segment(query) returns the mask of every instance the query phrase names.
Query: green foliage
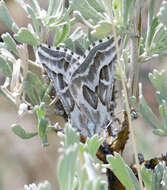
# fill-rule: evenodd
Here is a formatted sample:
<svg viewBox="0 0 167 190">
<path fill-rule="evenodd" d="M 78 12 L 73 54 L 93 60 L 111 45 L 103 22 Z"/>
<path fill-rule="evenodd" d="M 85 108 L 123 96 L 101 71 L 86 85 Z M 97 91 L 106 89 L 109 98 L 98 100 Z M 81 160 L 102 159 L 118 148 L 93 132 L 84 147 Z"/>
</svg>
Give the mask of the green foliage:
<svg viewBox="0 0 167 190">
<path fill-rule="evenodd" d="M 140 107 L 140 111 L 144 119 L 153 129 L 153 133 L 160 136 L 166 136 L 167 134 L 167 102 L 166 104 L 167 92 L 166 90 L 167 86 L 166 80 L 167 78 L 167 73 L 166 75 L 165 71 L 159 72 L 156 70 L 154 70 L 153 73 L 149 73 L 149 78 L 151 81 L 154 87 L 157 89 L 156 94 L 157 101 L 159 104 L 159 111 L 161 119 L 159 120 L 155 114 L 153 112 L 146 102 L 142 93 L 142 89 L 140 84 L 140 94 L 139 98 L 140 102 L 139 109 Z"/>
<path fill-rule="evenodd" d="M 14 35 L 15 40 L 17 40 L 19 42 L 27 44 L 34 46 L 35 46 L 39 45 L 39 41 L 36 36 L 36 35 L 31 32 L 26 28 L 20 28 L 18 32 L 16 32 L 18 33 Z"/>
<path fill-rule="evenodd" d="M 133 171 L 125 164 L 123 160 L 119 154 L 114 155 L 116 156 L 109 155 L 107 159 L 110 165 L 110 167 L 114 173 L 125 187 L 126 189 L 131 190 L 139 190 L 140 188 L 139 183 L 137 179 L 133 173 Z"/>
<path fill-rule="evenodd" d="M 84 145 L 88 148 L 83 149 L 82 145 L 80 143 L 79 138 L 79 134 L 77 134 L 75 130 L 72 128 L 70 124 L 67 124 L 65 128 L 65 134 L 63 135 L 62 142 L 63 146 L 61 149 L 61 155 L 59 159 L 58 167 L 57 171 L 60 188 L 60 190 L 88 190 L 86 189 L 95 190 L 101 190 L 106 189 L 106 185 L 101 178 L 93 164 L 94 160 L 91 156 L 92 154 L 94 157 L 94 153 L 93 146 L 96 151 L 97 146 L 94 142 L 99 142 L 102 140 L 99 140 L 97 136 L 93 136 L 91 139 L 87 140 L 86 145 Z"/>
<path fill-rule="evenodd" d="M 88 139 L 86 144 L 84 145 L 83 146 L 85 151 L 87 152 L 92 156 L 96 156 L 96 152 L 97 152 L 99 148 L 102 143 L 103 140 L 102 139 L 98 139 L 100 138 L 96 135 L 95 135 L 90 139 Z"/>
<path fill-rule="evenodd" d="M 146 189 L 149 190 L 166 190 L 167 176 L 167 169 L 166 164 L 163 160 L 162 162 L 159 162 L 157 166 L 156 166 L 154 170 L 149 170 L 145 168 L 142 168 L 142 174 L 143 180 L 145 184 Z"/>
<path fill-rule="evenodd" d="M 112 0 L 112 4 L 110 0 L 71 0 L 68 8 L 65 8 L 63 0 L 50 0 L 49 5 L 47 10 L 42 9 L 39 5 L 37 0 L 30 0 L 28 5 L 21 0 L 17 0 L 33 22 L 26 28 L 19 28 L 11 17 L 4 1 L 0 0 L 0 20 L 7 24 L 13 35 L 7 33 L 0 35 L 3 41 L 0 45 L 0 68 L 6 78 L 5 83 L 0 88 L 0 93 L 14 103 L 18 109 L 20 115 L 30 111 L 36 115 L 38 122 L 36 132 L 27 132 L 22 126 L 15 124 L 12 125 L 12 130 L 15 134 L 23 139 L 28 139 L 34 136 L 38 135 L 42 142 L 43 146 L 48 146 L 47 133 L 54 128 L 47 117 L 48 107 L 53 104 L 50 95 L 51 85 L 47 85 L 40 75 L 43 71 L 38 59 L 34 61 L 30 60 L 26 44 L 32 46 L 34 55 L 36 55 L 37 46 L 43 43 L 47 43 L 51 33 L 54 36 L 51 45 L 62 45 L 74 51 L 78 49 L 83 53 L 91 43 L 106 36 L 112 32 L 114 22 L 117 33 L 121 36 L 123 48 L 121 58 L 125 64 L 124 67 L 125 74 L 128 73 L 128 67 L 131 62 L 132 52 L 128 45 L 136 35 L 138 39 L 138 50 L 137 55 L 139 55 L 137 62 L 139 65 L 153 58 L 166 55 L 167 43 L 167 33 L 166 29 L 167 21 L 167 5 L 166 0 L 162 2 L 159 12 L 155 15 L 155 0 L 150 1 L 146 31 L 141 31 L 141 22 L 142 6 L 140 1 L 128 0 Z M 60 188 L 62 190 L 104 190 L 107 188 L 100 175 L 100 173 L 94 166 L 96 153 L 103 140 L 96 135 L 87 140 L 85 144 L 80 144 L 80 137 L 68 123 L 64 130 L 64 134 L 62 138 L 63 147 L 61 149 L 61 155 L 59 160 L 57 172 Z M 156 96 L 159 107 L 160 119 L 155 115 L 145 100 L 140 85 L 139 109 L 144 119 L 153 129 L 154 134 L 162 136 L 167 136 L 167 77 L 166 72 L 155 71 L 149 74 L 149 78 L 156 90 Z M 120 155 L 108 156 L 109 166 L 122 183 L 128 190 L 133 189 L 139 189 L 139 184 L 131 169 L 126 165 Z M 164 190 L 167 176 L 165 163 L 161 163 L 152 171 L 142 168 L 142 176 L 146 189 L 150 190 L 159 189 Z M 37 185 L 33 184 L 25 187 L 25 190 L 50 190 L 50 186 L 48 182 Z M 76 27 L 76 23 L 83 23 L 88 32 L 86 34 L 81 26 Z M 137 97 L 130 97 L 133 101 L 133 105 L 137 106 Z M 119 78 L 119 68 L 116 76 Z M 127 84 L 127 89 L 130 90 Z"/>
<path fill-rule="evenodd" d="M 4 1 L 2 0 L 0 2 L 0 11 L 1 15 L 0 13 L 0 19 L 12 30 L 15 34 L 18 30 L 18 27 L 10 15 L 8 10 L 6 6 Z"/>
<path fill-rule="evenodd" d="M 5 60 L 1 55 L 0 58 L 0 68 L 1 68 L 3 73 L 5 76 L 6 77 L 10 78 L 11 80 L 12 74 L 12 70 L 7 59 Z"/>
<path fill-rule="evenodd" d="M 33 137 L 37 135 L 37 133 L 36 132 L 32 133 L 27 132 L 19 125 L 14 124 L 14 125 L 11 126 L 12 130 L 15 134 L 23 139 L 28 139 Z"/>
<path fill-rule="evenodd" d="M 27 75 L 24 81 L 23 88 L 24 88 L 27 95 L 32 105 L 39 105 L 40 103 L 43 99 L 45 94 L 45 90 L 46 90 L 43 85 L 39 78 L 33 73 L 29 71 L 27 74 Z"/>
<path fill-rule="evenodd" d="M 7 49 L 13 53 L 18 56 L 19 54 L 19 52 L 18 52 L 16 43 L 9 33 L 4 33 L 6 34 L 2 34 L 1 37 L 5 44 L 6 44 L 7 48 Z"/>
</svg>

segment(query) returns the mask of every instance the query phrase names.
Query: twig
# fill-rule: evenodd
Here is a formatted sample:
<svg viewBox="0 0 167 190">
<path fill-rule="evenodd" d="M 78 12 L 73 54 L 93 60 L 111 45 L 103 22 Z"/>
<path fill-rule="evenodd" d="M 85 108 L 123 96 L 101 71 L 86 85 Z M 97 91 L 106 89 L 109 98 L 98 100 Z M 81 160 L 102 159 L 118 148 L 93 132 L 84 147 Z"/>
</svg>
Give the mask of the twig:
<svg viewBox="0 0 167 190">
<path fill-rule="evenodd" d="M 129 126 L 130 133 L 132 140 L 133 149 L 135 157 L 135 161 L 137 166 L 137 171 L 139 179 L 140 189 L 143 190 L 144 190 L 142 180 L 138 158 L 136 146 L 135 137 L 133 128 L 132 123 L 130 112 L 130 108 L 128 98 L 128 94 L 126 88 L 125 82 L 125 78 L 124 73 L 122 67 L 122 62 L 120 58 L 121 58 L 119 50 L 118 41 L 116 31 L 115 25 L 113 21 L 114 21 L 114 19 L 112 9 L 111 10 L 111 14 L 112 28 L 114 36 L 115 44 L 117 53 L 117 57 L 119 61 L 120 69 L 121 81 L 122 85 L 125 98 L 125 105 L 127 113 L 128 118 Z"/>
</svg>

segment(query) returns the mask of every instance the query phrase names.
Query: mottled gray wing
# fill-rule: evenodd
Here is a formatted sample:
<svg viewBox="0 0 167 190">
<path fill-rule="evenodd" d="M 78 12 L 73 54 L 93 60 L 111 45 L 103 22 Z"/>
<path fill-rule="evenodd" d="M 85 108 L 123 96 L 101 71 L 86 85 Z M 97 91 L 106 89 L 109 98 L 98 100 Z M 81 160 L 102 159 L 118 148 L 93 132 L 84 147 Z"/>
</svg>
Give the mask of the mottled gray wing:
<svg viewBox="0 0 167 190">
<path fill-rule="evenodd" d="M 40 61 L 44 67 L 49 77 L 52 82 L 57 94 L 59 97 L 67 114 L 71 114 L 70 113 L 74 108 L 74 101 L 69 90 L 69 81 L 71 77 L 71 73 L 76 67 L 76 66 L 80 61 L 80 56 L 64 48 L 57 47 L 49 47 L 45 45 L 41 45 L 38 49 L 38 56 Z"/>
<path fill-rule="evenodd" d="M 95 134 L 99 134 L 104 128 L 111 119 L 111 111 L 110 109 L 112 94 L 114 80 L 116 57 L 116 51 L 113 37 L 108 37 L 101 41 L 95 43 L 87 53 L 85 59 L 81 65 L 73 72 L 70 82 L 70 86 L 69 86 L 71 94 L 75 100 L 75 104 L 79 107 L 71 113 L 71 117 L 73 126 L 77 126 L 83 135 L 87 136 L 91 136 Z M 80 117 L 77 117 L 77 120 L 73 119 L 77 115 L 80 110 Z"/>
<path fill-rule="evenodd" d="M 110 108 L 113 86 L 114 74 L 115 70 L 116 54 L 113 37 L 109 37 L 93 44 L 91 48 L 86 52 L 86 56 L 82 57 L 72 53 L 70 50 L 66 50 L 62 48 L 58 48 L 42 46 L 38 48 L 38 54 L 39 58 L 46 70 L 54 86 L 65 109 L 71 120 L 72 126 L 76 128 L 83 136 L 90 137 L 95 134 L 99 134 L 104 128 L 111 119 Z"/>
</svg>

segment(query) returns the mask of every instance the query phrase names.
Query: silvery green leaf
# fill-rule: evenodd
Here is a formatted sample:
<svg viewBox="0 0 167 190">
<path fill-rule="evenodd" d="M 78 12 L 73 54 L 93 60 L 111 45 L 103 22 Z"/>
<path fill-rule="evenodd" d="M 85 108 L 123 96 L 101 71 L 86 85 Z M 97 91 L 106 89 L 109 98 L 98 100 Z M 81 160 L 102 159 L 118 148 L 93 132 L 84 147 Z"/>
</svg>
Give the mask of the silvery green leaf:
<svg viewBox="0 0 167 190">
<path fill-rule="evenodd" d="M 142 179 L 147 190 L 151 190 L 152 175 L 153 171 L 152 173 L 152 170 L 149 170 L 144 167 L 143 167 L 141 171 L 142 177 Z"/>
<path fill-rule="evenodd" d="M 162 119 L 163 126 L 162 130 L 166 133 L 167 136 L 167 104 L 165 100 L 164 99 L 162 103 L 159 107 L 159 111 L 161 119 Z"/>
<path fill-rule="evenodd" d="M 160 21 L 161 22 L 166 25 L 167 25 L 167 2 L 163 0 L 159 11 L 157 15 Z"/>
<path fill-rule="evenodd" d="M 49 16 L 54 15 L 60 15 L 61 16 L 63 11 L 61 10 L 63 10 L 64 2 L 65 1 L 59 0 L 54 1 L 56 0 L 49 0 L 48 14 Z"/>
<path fill-rule="evenodd" d="M 37 15 L 41 10 L 39 5 L 38 0 L 29 0 L 31 6 L 35 13 L 36 11 Z"/>
<path fill-rule="evenodd" d="M 88 175 L 88 179 L 92 181 L 96 181 L 95 178 L 97 177 L 96 174 L 95 167 L 94 169 L 93 163 L 93 159 L 90 154 L 89 154 L 86 152 L 85 151 L 83 155 L 84 157 L 85 163 L 85 167 Z"/>
<path fill-rule="evenodd" d="M 154 87 L 160 92 L 161 96 L 163 96 L 163 100 L 164 98 L 167 102 L 167 82 L 166 84 L 167 79 L 167 75 L 165 71 L 164 70 L 160 71 L 157 71 L 155 68 L 153 72 L 154 73 L 149 73 L 149 78 L 151 81 Z"/>
<path fill-rule="evenodd" d="M 19 55 L 16 44 L 14 40 L 9 33 L 5 33 L 1 35 L 1 37 L 5 43 L 9 51 L 13 51 L 11 52 L 15 53 L 15 55 L 19 56 Z"/>
<path fill-rule="evenodd" d="M 26 4 L 26 9 L 29 15 L 29 16 L 32 20 L 35 30 L 38 35 L 40 34 L 39 26 L 39 22 L 34 11 L 31 6 L 27 5 Z"/>
<path fill-rule="evenodd" d="M 72 52 L 75 52 L 75 45 L 72 39 L 71 38 L 67 38 L 64 43 L 66 48 L 70 49 Z"/>
<path fill-rule="evenodd" d="M 72 4 L 71 5 L 73 9 L 79 11 L 81 14 L 86 20 L 91 19 L 94 21 L 92 22 L 98 23 L 99 21 L 104 19 L 104 17 L 97 11 L 96 10 L 96 9 L 91 6 L 87 0 L 72 0 Z"/>
<path fill-rule="evenodd" d="M 149 125 L 155 129 L 157 129 L 160 125 L 162 128 L 161 124 L 162 125 L 157 117 L 153 112 L 146 102 L 142 93 L 142 88 L 140 83 L 139 88 L 139 106 L 140 112 L 143 117 L 143 118 Z"/>
<path fill-rule="evenodd" d="M 102 0 L 89 0 L 89 4 L 99 12 L 104 12 L 105 11 L 104 4 L 103 5 Z"/>
<path fill-rule="evenodd" d="M 43 97 L 44 97 L 46 89 L 44 87 L 42 83 L 37 76 L 33 73 L 29 71 L 27 74 L 26 79 L 24 81 L 23 86 L 26 93 L 30 101 L 33 105 L 38 105 L 43 101 Z"/>
<path fill-rule="evenodd" d="M 122 14 L 123 12 L 122 17 L 122 24 L 125 25 L 125 28 L 128 23 L 129 25 L 129 22 L 132 22 L 128 20 L 128 17 L 130 13 L 134 11 L 134 8 L 131 6 L 133 5 L 135 1 L 133 0 L 123 0 L 122 7 Z"/>
<path fill-rule="evenodd" d="M 156 0 L 151 0 L 150 3 L 148 14 L 147 27 L 146 41 L 146 45 L 145 45 L 147 49 L 149 49 L 151 42 L 153 34 L 155 29 L 157 25 L 157 18 L 154 18 L 155 1 Z M 154 25 L 155 27 L 153 27 Z"/>
<path fill-rule="evenodd" d="M 48 124 L 49 126 L 49 120 L 47 118 L 43 117 L 42 117 L 39 122 L 38 127 L 38 134 L 42 140 L 43 139 L 44 139 L 46 135 Z"/>
<path fill-rule="evenodd" d="M 152 41 L 153 37 L 155 33 L 156 29 L 159 24 L 159 21 L 157 17 L 155 17 L 152 21 L 150 26 L 148 27 L 147 28 L 147 34 L 146 39 L 145 43 L 146 41 L 145 47 L 147 48 L 147 52 L 149 52 L 151 47 L 150 48 Z"/>
<path fill-rule="evenodd" d="M 36 105 L 34 108 L 34 109 L 36 112 L 38 119 L 39 122 L 43 116 L 44 118 L 45 114 L 45 103 L 43 102 L 41 102 L 40 105 Z"/>
<path fill-rule="evenodd" d="M 12 70 L 10 66 L 8 60 L 7 62 L 7 58 L 6 61 L 0 54 L 0 67 L 5 77 L 8 77 L 10 80 L 12 76 Z"/>
<path fill-rule="evenodd" d="M 151 186 L 151 190 L 166 190 L 166 188 L 167 182 L 165 181 L 166 177 L 167 171 L 166 163 L 163 161 L 161 162 L 159 162 L 157 166 L 155 168 L 153 172 L 152 182 Z"/>
<path fill-rule="evenodd" d="M 98 135 L 94 135 L 94 136 L 87 140 L 86 144 L 87 148 L 87 152 L 88 151 L 90 155 L 95 156 L 97 151 L 100 146 L 102 142 L 102 138 L 101 140 Z"/>
<path fill-rule="evenodd" d="M 33 137 L 37 135 L 39 133 L 35 132 L 34 133 L 26 132 L 20 125 L 14 124 L 11 126 L 13 132 L 18 136 L 22 138 L 23 139 L 28 139 Z"/>
<path fill-rule="evenodd" d="M 0 42 L 0 48 L 2 48 L 7 49 L 7 47 L 5 43 L 4 42 Z"/>
<path fill-rule="evenodd" d="M 153 133 L 156 135 L 161 136 L 167 136 L 167 135 L 166 131 L 165 133 L 164 130 L 160 129 L 153 129 Z"/>
<path fill-rule="evenodd" d="M 156 91 L 155 95 L 157 100 L 159 104 L 163 104 L 162 103 L 164 99 L 163 95 L 161 95 L 160 91 Z"/>
<path fill-rule="evenodd" d="M 14 38 L 18 41 L 22 43 L 25 43 L 30 45 L 35 46 L 39 45 L 39 40 L 36 35 L 31 32 L 26 28 L 22 27 L 23 28 L 20 28 L 18 32 L 14 35 Z"/>
<path fill-rule="evenodd" d="M 68 147 L 64 153 L 60 156 L 58 164 L 57 173 L 59 182 L 60 190 L 72 190 L 74 177 L 76 169 L 77 160 L 78 146 L 75 142 L 74 144 Z"/>
<path fill-rule="evenodd" d="M 64 25 L 62 26 L 64 27 L 57 27 L 56 29 L 56 33 L 55 33 L 53 45 L 56 46 L 60 43 L 64 42 L 67 38 L 69 34 L 70 30 L 70 24 L 68 23 Z"/>
<path fill-rule="evenodd" d="M 108 156 L 107 159 L 109 163 L 110 166 L 109 166 L 112 170 L 116 176 L 124 186 L 126 189 L 131 190 L 139 190 L 140 188 L 139 183 L 137 179 L 131 169 L 126 165 L 121 156 L 117 153 L 115 153 L 115 156 L 111 155 Z"/>
<path fill-rule="evenodd" d="M 98 37 L 99 38 L 103 38 L 105 36 L 109 35 L 111 33 L 112 29 L 112 24 L 109 22 L 104 20 L 102 21 L 101 21 L 95 26 L 93 32 L 92 30 L 92 35 Z"/>
<path fill-rule="evenodd" d="M 2 20 L 15 34 L 19 29 L 17 25 L 14 21 L 10 15 L 10 14 L 7 7 L 6 6 L 5 2 L 2 0 L 0 2 L 0 20 Z"/>
<path fill-rule="evenodd" d="M 156 28 L 154 35 L 153 34 L 152 45 L 153 47 L 151 48 L 157 48 L 153 46 L 158 46 L 158 44 L 162 42 L 162 41 L 166 35 L 166 30 L 163 24 L 159 23 L 161 24 L 158 24 L 158 26 Z"/>
<path fill-rule="evenodd" d="M 72 127 L 69 123 L 67 123 L 64 130 L 65 134 L 63 141 L 64 141 L 64 146 L 67 147 L 76 143 L 79 143 L 80 141 L 79 135 L 77 134 L 75 129 L 73 128 Z"/>
</svg>

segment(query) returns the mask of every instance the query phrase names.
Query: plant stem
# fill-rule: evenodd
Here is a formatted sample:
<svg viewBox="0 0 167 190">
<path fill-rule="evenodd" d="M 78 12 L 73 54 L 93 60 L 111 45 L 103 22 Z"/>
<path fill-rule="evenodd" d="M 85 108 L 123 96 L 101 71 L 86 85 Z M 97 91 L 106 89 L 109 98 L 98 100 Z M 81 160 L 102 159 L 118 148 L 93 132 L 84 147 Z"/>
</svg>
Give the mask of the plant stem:
<svg viewBox="0 0 167 190">
<path fill-rule="evenodd" d="M 127 113 L 129 125 L 130 134 L 132 139 L 132 143 L 135 159 L 135 160 L 137 167 L 137 171 L 139 180 L 140 188 L 142 190 L 144 190 L 142 180 L 140 169 L 140 167 L 138 159 L 136 144 L 134 132 L 133 128 L 132 123 L 130 112 L 130 108 L 128 98 L 128 94 L 126 89 L 125 80 L 126 82 L 124 74 L 122 67 L 122 62 L 120 58 L 121 58 L 119 50 L 118 41 L 116 31 L 115 25 L 113 21 L 114 21 L 113 13 L 112 12 L 112 8 L 111 10 L 111 14 L 112 28 L 115 41 L 115 43 L 117 54 L 117 58 L 119 61 L 120 70 L 121 76 L 121 81 L 124 94 L 125 98 L 125 105 Z"/>
<path fill-rule="evenodd" d="M 139 64 L 138 57 L 139 59 L 138 50 L 138 37 L 136 36 L 131 36 L 131 67 L 130 67 L 131 69 L 129 77 L 129 88 L 130 92 L 129 93 L 129 97 L 134 96 L 136 96 L 137 88 L 138 84 L 139 72 Z"/>
</svg>

